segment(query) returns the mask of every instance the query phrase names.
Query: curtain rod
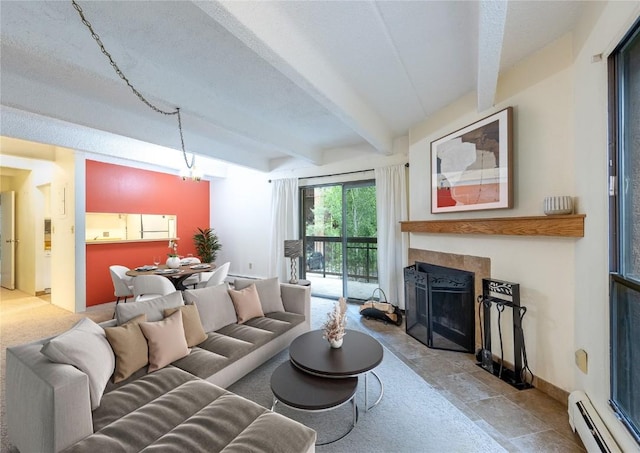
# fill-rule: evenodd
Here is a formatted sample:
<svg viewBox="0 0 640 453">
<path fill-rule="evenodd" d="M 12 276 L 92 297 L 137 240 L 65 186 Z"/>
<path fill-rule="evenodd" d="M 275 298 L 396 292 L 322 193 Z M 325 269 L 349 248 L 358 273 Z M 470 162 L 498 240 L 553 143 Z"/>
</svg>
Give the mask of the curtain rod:
<svg viewBox="0 0 640 453">
<path fill-rule="evenodd" d="M 330 177 L 346 175 L 351 174 L 361 173 L 363 172 L 374 171 L 374 169 L 366 169 L 364 170 L 353 171 L 338 173 L 330 174 L 326 175 L 322 175 L 303 177 L 299 177 L 298 180 L 305 179 L 310 179 L 319 178 Z M 409 167 L 409 163 L 405 163 L 405 167 L 407 168 Z M 270 178 L 268 181 L 270 184 L 272 181 Z"/>
</svg>

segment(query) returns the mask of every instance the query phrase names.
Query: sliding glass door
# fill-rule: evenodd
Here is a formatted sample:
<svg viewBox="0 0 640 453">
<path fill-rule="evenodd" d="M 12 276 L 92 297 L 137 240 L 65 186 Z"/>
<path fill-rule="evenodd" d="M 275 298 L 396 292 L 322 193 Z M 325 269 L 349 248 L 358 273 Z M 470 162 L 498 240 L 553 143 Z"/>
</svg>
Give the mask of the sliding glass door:
<svg viewBox="0 0 640 453">
<path fill-rule="evenodd" d="M 301 189 L 302 210 L 301 217 L 301 225 L 304 232 L 305 262 L 303 267 L 305 279 L 311 281 L 312 294 L 322 297 L 335 298 L 343 296 L 356 300 L 366 300 L 377 286 L 377 237 L 375 186 L 373 181 L 359 182 L 307 187 Z"/>
</svg>

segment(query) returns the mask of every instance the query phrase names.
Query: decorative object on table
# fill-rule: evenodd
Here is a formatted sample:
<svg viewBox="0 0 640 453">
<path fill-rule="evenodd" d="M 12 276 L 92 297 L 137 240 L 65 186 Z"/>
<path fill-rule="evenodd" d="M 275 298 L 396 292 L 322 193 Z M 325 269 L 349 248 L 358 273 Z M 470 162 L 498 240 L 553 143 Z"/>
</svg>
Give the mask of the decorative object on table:
<svg viewBox="0 0 640 453">
<path fill-rule="evenodd" d="M 168 258 L 166 262 L 167 267 L 172 269 L 176 269 L 180 267 L 180 259 L 177 253 L 177 240 L 172 238 L 169 242 L 169 246 L 170 252 L 167 254 Z"/>
<path fill-rule="evenodd" d="M 213 228 L 197 228 L 197 233 L 193 235 L 193 240 L 195 247 L 197 253 L 203 263 L 213 263 L 217 256 L 217 252 L 222 248 L 217 235 Z"/>
<path fill-rule="evenodd" d="M 431 213 L 438 213 L 507 208 L 512 208 L 513 203 L 512 152 L 512 106 L 432 142 L 431 143 Z"/>
<path fill-rule="evenodd" d="M 398 326 L 402 325 L 402 313 L 398 306 L 396 306 L 388 302 L 386 295 L 381 288 L 375 288 L 370 299 L 361 305 L 359 310 L 361 315 L 368 319 L 374 319 L 382 321 L 386 324 L 390 322 Z M 379 294 L 377 300 L 375 299 L 377 291 Z"/>
<path fill-rule="evenodd" d="M 333 311 L 327 314 L 327 319 L 323 325 L 323 338 L 328 340 L 332 348 L 340 348 L 343 342 L 343 338 L 346 333 L 345 327 L 347 319 L 346 318 L 346 301 L 342 296 L 335 304 Z"/>
<path fill-rule="evenodd" d="M 298 282 L 296 268 L 296 264 L 298 259 L 302 256 L 303 248 L 303 240 L 284 240 L 284 256 L 291 259 L 291 278 L 289 282 L 291 284 L 297 284 Z"/>
<path fill-rule="evenodd" d="M 573 198 L 570 196 L 551 196 L 544 198 L 543 208 L 545 215 L 567 215 L 573 213 Z"/>
</svg>

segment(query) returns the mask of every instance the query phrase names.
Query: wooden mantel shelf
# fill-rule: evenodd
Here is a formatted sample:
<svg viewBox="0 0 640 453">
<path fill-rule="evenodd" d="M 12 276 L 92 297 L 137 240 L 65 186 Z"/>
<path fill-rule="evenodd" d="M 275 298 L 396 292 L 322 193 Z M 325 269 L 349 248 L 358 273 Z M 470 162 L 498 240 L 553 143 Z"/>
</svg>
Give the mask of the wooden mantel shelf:
<svg viewBox="0 0 640 453">
<path fill-rule="evenodd" d="M 401 232 L 443 234 L 476 234 L 499 235 L 542 236 L 577 237 L 584 237 L 584 224 L 585 214 L 575 214 L 573 215 L 563 215 L 516 217 L 486 218 L 446 220 L 412 221 L 401 221 Z"/>
</svg>

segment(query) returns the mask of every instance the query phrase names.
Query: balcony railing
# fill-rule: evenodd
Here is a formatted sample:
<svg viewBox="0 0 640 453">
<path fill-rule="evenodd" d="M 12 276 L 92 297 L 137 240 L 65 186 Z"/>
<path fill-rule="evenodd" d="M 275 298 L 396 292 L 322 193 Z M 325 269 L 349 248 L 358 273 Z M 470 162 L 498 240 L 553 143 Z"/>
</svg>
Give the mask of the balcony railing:
<svg viewBox="0 0 640 453">
<path fill-rule="evenodd" d="M 343 277 L 343 237 L 307 236 L 304 238 L 306 251 L 305 262 L 306 272 L 320 274 L 324 278 L 328 276 Z M 377 283 L 378 276 L 377 261 L 377 238 L 366 238 L 354 237 L 347 239 L 346 249 L 347 257 L 346 263 L 347 269 L 348 280 L 371 283 Z"/>
</svg>

